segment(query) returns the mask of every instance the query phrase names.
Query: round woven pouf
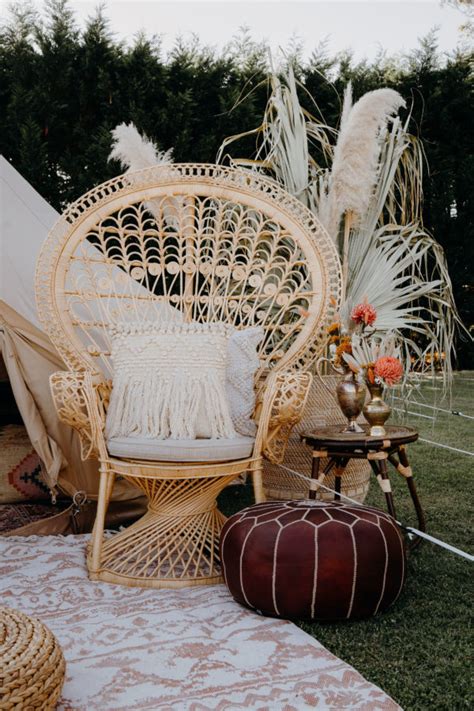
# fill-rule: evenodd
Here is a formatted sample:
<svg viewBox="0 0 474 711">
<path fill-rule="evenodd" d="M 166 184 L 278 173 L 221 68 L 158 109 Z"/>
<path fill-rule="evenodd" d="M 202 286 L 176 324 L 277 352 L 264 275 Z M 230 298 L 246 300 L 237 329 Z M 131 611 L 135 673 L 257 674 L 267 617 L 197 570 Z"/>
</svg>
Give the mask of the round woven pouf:
<svg viewBox="0 0 474 711">
<path fill-rule="evenodd" d="M 62 689 L 65 673 L 65 660 L 61 649 L 54 636 L 46 626 L 39 621 L 17 611 L 0 606 L 0 707 L 1 711 L 14 709 L 19 710 L 34 709 L 51 710 L 56 708 Z"/>
<path fill-rule="evenodd" d="M 305 500 L 301 501 L 271 502 L 251 506 L 232 516 L 226 522 L 221 533 L 220 552 L 225 583 L 236 601 L 267 615 L 292 619 L 323 620 L 327 621 L 368 617 L 386 608 L 397 599 L 402 589 L 405 575 L 405 552 L 404 543 L 395 521 L 387 514 L 376 509 L 363 506 Z"/>
</svg>

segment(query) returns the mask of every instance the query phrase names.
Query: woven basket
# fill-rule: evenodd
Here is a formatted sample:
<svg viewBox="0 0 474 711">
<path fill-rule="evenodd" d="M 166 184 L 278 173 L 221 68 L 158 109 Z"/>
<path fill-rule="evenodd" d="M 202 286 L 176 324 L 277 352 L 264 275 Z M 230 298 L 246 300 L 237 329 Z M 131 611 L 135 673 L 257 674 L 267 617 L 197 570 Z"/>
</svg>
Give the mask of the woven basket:
<svg viewBox="0 0 474 711">
<path fill-rule="evenodd" d="M 0 606 L 0 710 L 40 709 L 46 711 L 55 709 L 59 700 L 65 676 L 65 661 L 61 648 L 53 635 L 47 627 L 39 621 L 20 612 Z"/>
<path fill-rule="evenodd" d="M 283 464 L 287 467 L 306 475 L 311 476 L 312 456 L 310 448 L 301 442 L 300 434 L 320 426 L 343 423 L 344 418 L 337 404 L 335 390 L 339 376 L 325 376 L 324 381 L 334 395 L 328 392 L 318 377 L 314 378 L 302 421 L 296 426 L 291 435 Z M 302 499 L 308 497 L 308 486 L 302 479 L 266 461 L 264 467 L 264 487 L 267 499 L 271 500 Z M 371 472 L 369 464 L 363 460 L 351 460 L 348 465 L 341 480 L 341 492 L 363 504 L 368 492 Z M 320 490 L 316 497 L 323 500 L 333 500 L 334 494 Z M 330 473 L 324 480 L 324 485 L 334 489 L 334 476 Z M 328 459 L 321 459 L 320 472 L 325 467 Z"/>
</svg>

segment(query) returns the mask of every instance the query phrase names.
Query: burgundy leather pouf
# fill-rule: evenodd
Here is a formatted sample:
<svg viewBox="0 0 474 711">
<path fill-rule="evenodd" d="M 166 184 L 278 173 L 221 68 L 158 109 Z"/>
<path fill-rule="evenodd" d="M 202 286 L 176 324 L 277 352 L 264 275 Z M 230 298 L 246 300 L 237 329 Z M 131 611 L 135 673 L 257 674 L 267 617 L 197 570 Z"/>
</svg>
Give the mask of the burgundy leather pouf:
<svg viewBox="0 0 474 711">
<path fill-rule="evenodd" d="M 396 600 L 402 590 L 405 574 L 405 552 L 404 543 L 395 521 L 386 513 L 370 507 L 305 500 L 269 502 L 251 506 L 230 517 L 226 522 L 221 533 L 220 552 L 225 583 L 237 601 L 266 615 L 291 619 L 336 620 L 367 617 L 385 609 Z"/>
</svg>

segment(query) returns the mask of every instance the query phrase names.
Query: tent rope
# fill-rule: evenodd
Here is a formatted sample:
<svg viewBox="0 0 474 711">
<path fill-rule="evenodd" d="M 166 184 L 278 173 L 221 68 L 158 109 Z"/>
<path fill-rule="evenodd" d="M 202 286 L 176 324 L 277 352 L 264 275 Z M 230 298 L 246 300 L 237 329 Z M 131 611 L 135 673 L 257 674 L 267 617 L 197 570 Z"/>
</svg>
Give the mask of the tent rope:
<svg viewBox="0 0 474 711">
<path fill-rule="evenodd" d="M 435 421 L 436 418 L 429 415 L 421 414 L 423 413 L 418 413 L 400 408 L 394 407 L 393 410 L 406 414 L 408 414 L 419 417 L 431 420 L 431 421 Z"/>
<path fill-rule="evenodd" d="M 420 437 L 419 441 L 430 444 L 430 445 L 439 447 L 453 451 L 462 454 L 473 457 L 474 456 L 474 452 L 472 452 L 454 447 L 441 443 L 436 442 Z"/>
<path fill-rule="evenodd" d="M 441 412 L 474 420 L 474 416 L 466 414 L 460 411 L 456 410 L 448 409 L 435 406 L 426 403 L 422 403 L 415 401 L 407 400 L 405 402 L 409 405 L 413 405 L 417 407 L 422 407 Z M 404 401 L 402 397 L 393 396 L 394 400 Z M 413 413 L 407 410 L 410 414 L 416 414 L 419 416 L 423 416 L 418 413 Z M 403 410 L 398 410 L 405 412 L 404 408 Z"/>
<path fill-rule="evenodd" d="M 410 526 L 405 525 L 399 521 L 395 519 L 395 522 L 404 530 L 413 535 L 416 535 L 455 554 L 472 562 L 474 561 L 474 556 L 456 547 L 437 538 Z M 333 489 L 319 482 L 318 483 L 318 488 L 321 488 L 328 492 L 339 495 L 341 499 L 343 499 L 359 507 L 361 506 L 360 502 L 346 495 L 341 492 L 337 492 Z M 308 482 L 315 481 L 306 475 L 281 464 L 276 464 L 276 466 Z"/>
</svg>

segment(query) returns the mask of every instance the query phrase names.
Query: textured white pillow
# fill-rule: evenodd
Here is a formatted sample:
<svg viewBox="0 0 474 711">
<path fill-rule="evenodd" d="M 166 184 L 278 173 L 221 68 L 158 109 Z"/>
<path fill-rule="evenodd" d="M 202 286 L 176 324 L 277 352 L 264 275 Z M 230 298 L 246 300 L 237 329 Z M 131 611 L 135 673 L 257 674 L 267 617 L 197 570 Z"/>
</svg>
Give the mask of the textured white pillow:
<svg viewBox="0 0 474 711">
<path fill-rule="evenodd" d="M 226 395 L 226 375 L 228 328 L 222 324 L 169 324 L 161 329 L 154 323 L 128 324 L 111 327 L 112 357 L 114 369 L 113 386 L 106 424 L 107 437 L 140 436 L 162 439 L 192 439 L 196 437 L 229 438 L 237 436 L 232 423 Z"/>
<path fill-rule="evenodd" d="M 232 421 L 235 429 L 240 435 L 253 436 L 256 431 L 256 425 L 252 418 L 255 405 L 255 374 L 259 366 L 259 358 L 257 352 L 257 347 L 263 338 L 264 332 L 263 327 L 252 327 L 238 331 L 234 331 L 231 335 L 228 342 L 228 356 L 226 378 L 226 388 L 230 409 Z"/>
</svg>

